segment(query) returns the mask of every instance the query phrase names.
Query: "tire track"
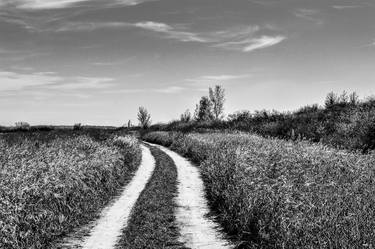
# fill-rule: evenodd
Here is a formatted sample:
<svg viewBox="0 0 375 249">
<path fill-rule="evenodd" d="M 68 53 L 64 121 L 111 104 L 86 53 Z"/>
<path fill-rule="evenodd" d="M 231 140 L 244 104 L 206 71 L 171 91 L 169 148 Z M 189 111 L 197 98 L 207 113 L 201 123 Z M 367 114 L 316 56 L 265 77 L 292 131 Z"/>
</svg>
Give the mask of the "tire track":
<svg viewBox="0 0 375 249">
<path fill-rule="evenodd" d="M 155 159 L 156 163 L 155 169 L 153 174 L 137 201 L 133 209 L 132 214 L 127 227 L 123 231 L 123 236 L 115 248 L 122 249 L 182 249 L 186 248 L 183 244 L 178 241 L 179 235 L 178 227 L 176 221 L 175 213 L 176 207 L 175 198 L 177 194 L 177 169 L 172 159 L 158 148 L 150 146 L 151 152 Z"/>
<path fill-rule="evenodd" d="M 150 144 L 160 149 L 172 158 L 177 168 L 178 176 L 178 195 L 176 199 L 178 207 L 176 213 L 176 220 L 179 227 L 180 235 L 180 241 L 188 247 L 193 249 L 197 248 L 202 249 L 228 249 L 233 247 L 229 242 L 225 240 L 223 235 L 219 229 L 219 224 L 208 218 L 209 212 L 208 202 L 205 198 L 204 189 L 204 185 L 197 167 L 193 166 L 189 161 L 176 153 L 160 145 Z"/>
<path fill-rule="evenodd" d="M 155 167 L 155 160 L 150 151 L 146 146 L 141 145 L 142 151 L 142 161 L 137 171 L 129 184 L 125 186 L 119 198 L 117 199 L 103 210 L 99 218 L 95 223 L 81 229 L 80 231 L 89 231 L 89 235 L 84 237 L 78 236 L 74 234 L 66 239 L 61 246 L 56 247 L 59 248 L 72 248 L 95 249 L 113 249 L 118 242 L 122 233 L 122 229 L 126 227 L 131 214 L 132 209 L 141 193 L 150 179 Z"/>
</svg>

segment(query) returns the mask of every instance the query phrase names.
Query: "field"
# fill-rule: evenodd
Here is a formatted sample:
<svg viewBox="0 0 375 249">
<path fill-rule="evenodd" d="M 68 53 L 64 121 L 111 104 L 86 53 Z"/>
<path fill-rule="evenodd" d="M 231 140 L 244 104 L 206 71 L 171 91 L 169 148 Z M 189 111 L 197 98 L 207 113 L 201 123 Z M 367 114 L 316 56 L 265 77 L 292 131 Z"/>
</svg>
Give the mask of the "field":
<svg viewBox="0 0 375 249">
<path fill-rule="evenodd" d="M 120 187 L 127 183 L 138 166 L 141 154 L 137 140 L 131 137 L 119 137 L 98 131 L 91 134 L 87 132 L 69 132 L 33 133 L 19 133 L 0 136 L 0 248 L 50 248 L 51 243 L 96 217 L 99 210 L 105 206 L 116 193 Z"/>
<path fill-rule="evenodd" d="M 243 248 L 375 248 L 375 242 L 375 183 L 375 153 L 361 154 L 329 148 L 320 144 L 312 144 L 308 142 L 292 142 L 276 139 L 269 139 L 249 134 L 241 133 L 228 134 L 222 133 L 199 134 L 195 133 L 188 134 L 161 132 L 151 132 L 144 136 L 144 140 L 169 147 L 199 164 L 205 184 L 207 197 L 213 210 L 218 216 L 219 221 L 227 233 Z"/>
<path fill-rule="evenodd" d="M 199 196 L 192 186 L 200 179 L 192 177 L 183 158 L 177 159 L 164 148 L 141 144 L 136 138 L 113 131 L 95 130 L 32 132 L 5 134 L 0 137 L 0 248 L 20 249 L 27 248 L 51 248 L 62 239 L 69 238 L 71 233 L 101 219 L 101 211 L 119 199 L 121 189 L 135 182 L 136 175 L 143 177 L 139 172 L 146 165 L 155 164 L 154 170 L 143 189 L 138 188 L 139 193 L 128 217 L 128 222 L 121 229 L 116 245 L 107 248 L 194 248 L 207 238 L 186 236 L 186 231 L 192 227 L 189 222 L 193 221 L 196 231 L 203 228 L 202 224 L 213 221 L 224 230 L 224 241 L 232 241 L 225 248 L 375 248 L 375 157 L 374 153 L 363 154 L 331 148 L 321 144 L 304 141 L 289 141 L 261 137 L 247 133 L 208 132 L 204 133 L 150 132 L 143 136 L 143 140 L 168 147 L 189 159 L 197 165 L 203 181 L 210 210 L 196 209 L 195 199 Z M 188 191 L 189 200 L 184 207 L 180 202 L 183 191 Z M 155 161 L 145 160 L 145 149 Z M 181 223 L 181 216 L 186 223 Z M 218 241 L 211 240 L 212 245 Z"/>
</svg>

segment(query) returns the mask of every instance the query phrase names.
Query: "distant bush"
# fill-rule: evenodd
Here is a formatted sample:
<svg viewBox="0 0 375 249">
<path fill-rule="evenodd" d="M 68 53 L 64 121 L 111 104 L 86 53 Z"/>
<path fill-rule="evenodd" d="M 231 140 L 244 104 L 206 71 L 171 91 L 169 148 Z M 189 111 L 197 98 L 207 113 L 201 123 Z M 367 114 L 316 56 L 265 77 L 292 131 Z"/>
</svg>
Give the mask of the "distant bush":
<svg viewBox="0 0 375 249">
<path fill-rule="evenodd" d="M 207 196 L 221 223 L 227 232 L 241 242 L 241 248 L 375 248 L 375 242 L 375 167 L 375 153 L 365 155 L 328 148 L 320 144 L 312 144 L 308 142 L 293 142 L 276 139 L 269 139 L 247 134 L 185 134 L 180 133 L 152 132 L 143 137 L 148 141 L 168 146 L 198 163 L 205 183 Z"/>
<path fill-rule="evenodd" d="M 22 130 L 26 131 L 30 129 L 30 124 L 26 122 L 16 122 L 15 125 L 16 130 Z"/>
<path fill-rule="evenodd" d="M 81 123 L 76 123 L 75 125 L 74 123 L 73 130 L 82 130 L 83 128 Z"/>
</svg>

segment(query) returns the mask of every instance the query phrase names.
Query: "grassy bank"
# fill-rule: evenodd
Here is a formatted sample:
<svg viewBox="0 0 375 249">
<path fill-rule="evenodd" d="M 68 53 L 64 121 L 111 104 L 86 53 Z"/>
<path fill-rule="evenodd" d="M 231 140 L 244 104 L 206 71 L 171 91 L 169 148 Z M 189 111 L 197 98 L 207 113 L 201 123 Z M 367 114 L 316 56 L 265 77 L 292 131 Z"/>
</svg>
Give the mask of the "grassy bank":
<svg viewBox="0 0 375 249">
<path fill-rule="evenodd" d="M 176 206 L 173 200 L 177 191 L 177 170 L 172 159 L 168 157 L 165 153 L 156 148 L 151 147 L 151 151 L 156 161 L 156 165 L 155 170 L 150 180 L 145 189 L 140 196 L 132 212 L 132 216 L 127 227 L 123 232 L 123 236 L 117 248 L 137 249 L 146 248 L 154 249 L 171 248 L 185 248 L 177 240 L 179 235 L 174 214 Z"/>
<path fill-rule="evenodd" d="M 305 142 L 294 143 L 276 139 L 267 139 L 247 134 L 191 134 L 185 135 L 178 133 L 155 132 L 146 135 L 145 140 L 169 146 L 173 149 L 199 163 L 210 203 L 219 216 L 219 220 L 227 232 L 241 241 L 242 248 L 373 248 L 375 244 L 375 208 L 375 154 L 364 155 L 326 148 L 320 145 L 315 145 Z"/>
<path fill-rule="evenodd" d="M 92 219 L 102 207 L 106 204 L 122 185 L 129 180 L 140 162 L 141 152 L 137 141 L 131 137 L 121 138 L 94 139 L 87 135 L 67 136 L 32 134 L 21 135 L 15 134 L 15 138 L 10 135 L 0 138 L 0 248 L 47 248 L 56 239 Z"/>
</svg>

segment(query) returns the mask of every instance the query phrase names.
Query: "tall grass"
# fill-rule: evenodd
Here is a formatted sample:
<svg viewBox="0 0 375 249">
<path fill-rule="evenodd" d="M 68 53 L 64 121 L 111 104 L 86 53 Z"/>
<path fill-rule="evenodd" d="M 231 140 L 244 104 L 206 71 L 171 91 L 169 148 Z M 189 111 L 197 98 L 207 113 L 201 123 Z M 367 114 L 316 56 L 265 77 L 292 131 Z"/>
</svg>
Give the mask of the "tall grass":
<svg viewBox="0 0 375 249">
<path fill-rule="evenodd" d="M 201 172 L 205 182 L 207 195 L 212 206 L 219 216 L 219 220 L 229 234 L 234 235 L 244 248 L 374 248 L 375 242 L 375 153 L 365 155 L 327 148 L 321 145 L 304 142 L 294 143 L 276 139 L 267 139 L 247 134 L 192 134 L 184 135 L 176 133 L 154 132 L 145 136 L 145 140 L 168 146 L 200 164 Z"/>
<path fill-rule="evenodd" d="M 103 207 L 122 185 L 129 179 L 139 163 L 141 154 L 139 146 L 136 140 L 132 138 L 114 138 L 103 141 L 96 141 L 86 135 L 72 137 L 55 137 L 51 139 L 38 140 L 25 138 L 17 141 L 9 138 L 0 140 L 0 248 L 48 248 L 51 242 L 57 238 L 69 232 L 74 228 L 88 221 L 95 216 L 98 210 Z"/>
</svg>

